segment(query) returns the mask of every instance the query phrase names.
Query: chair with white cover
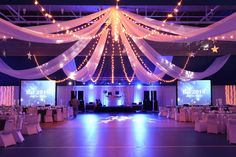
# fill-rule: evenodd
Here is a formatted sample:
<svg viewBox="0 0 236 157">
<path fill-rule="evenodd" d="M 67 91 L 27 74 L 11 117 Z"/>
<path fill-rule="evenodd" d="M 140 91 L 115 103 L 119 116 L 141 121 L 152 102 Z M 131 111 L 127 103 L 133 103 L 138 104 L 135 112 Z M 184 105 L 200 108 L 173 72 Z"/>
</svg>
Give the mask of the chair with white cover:
<svg viewBox="0 0 236 157">
<path fill-rule="evenodd" d="M 218 122 L 217 114 L 208 114 L 207 123 L 207 133 L 213 133 L 217 134 L 221 132 L 220 124 L 219 120 Z"/>
<path fill-rule="evenodd" d="M 196 111 L 196 109 L 192 107 L 189 107 L 188 112 L 188 116 L 189 120 L 188 118 L 189 122 L 195 122 L 194 115 L 194 114 Z"/>
<path fill-rule="evenodd" d="M 31 135 L 36 134 L 38 133 L 37 126 L 38 116 L 36 115 L 25 115 L 25 117 L 22 128 L 22 134 Z"/>
<path fill-rule="evenodd" d="M 170 118 L 171 118 L 171 108 L 167 108 L 167 116 L 165 117 Z"/>
<path fill-rule="evenodd" d="M 195 118 L 195 123 L 194 130 L 198 132 L 206 132 L 207 130 L 207 117 L 206 119 L 204 112 L 203 114 L 197 115 Z"/>
<path fill-rule="evenodd" d="M 4 129 L 1 133 L 0 131 L 0 146 L 7 147 L 13 145 L 17 144 L 16 143 L 16 142 L 12 133 L 14 129 L 14 120 L 6 120 L 5 127 L 4 125 Z"/>
<path fill-rule="evenodd" d="M 228 119 L 227 130 L 227 134 L 229 142 L 229 143 L 236 144 L 236 119 Z"/>
<path fill-rule="evenodd" d="M 187 122 L 188 120 L 188 115 L 187 108 L 180 108 L 180 110 L 179 121 L 183 122 Z"/>
<path fill-rule="evenodd" d="M 45 123 L 49 122 L 53 122 L 53 118 L 52 111 L 51 109 L 47 109 L 46 112 L 46 114 L 44 116 L 44 122 L 47 122 Z"/>
<path fill-rule="evenodd" d="M 171 119 L 175 119 L 175 108 L 172 107 L 171 109 L 171 113 L 170 117 Z"/>
<path fill-rule="evenodd" d="M 18 115 L 16 120 L 16 124 L 15 128 L 13 132 L 13 136 L 14 136 L 16 142 L 18 143 L 22 143 L 24 140 L 24 138 L 21 132 L 23 123 L 23 116 L 19 115 Z"/>
<path fill-rule="evenodd" d="M 178 108 L 175 108 L 174 111 L 174 119 L 177 121 L 179 121 L 179 117 L 180 115 L 178 111 Z"/>
<path fill-rule="evenodd" d="M 64 116 L 61 109 L 57 108 L 59 109 L 56 109 L 56 114 L 53 115 L 53 117 L 54 121 L 59 122 L 64 120 Z"/>
<path fill-rule="evenodd" d="M 68 109 L 69 108 L 65 107 L 63 109 L 63 115 L 64 119 L 68 119 L 69 117 Z"/>
<path fill-rule="evenodd" d="M 73 108 L 71 107 L 68 108 L 68 113 L 69 117 L 73 117 Z"/>
<path fill-rule="evenodd" d="M 168 113 L 168 111 L 167 107 L 162 107 L 164 106 L 160 107 L 159 108 L 159 116 L 167 117 Z"/>
<path fill-rule="evenodd" d="M 220 132 L 220 133 L 225 134 L 226 132 L 227 118 L 228 117 L 224 114 L 218 114 L 218 118 L 217 116 L 219 122 Z"/>
<path fill-rule="evenodd" d="M 35 107 L 30 107 L 28 108 L 27 109 L 27 114 L 37 115 L 38 113 L 37 108 Z"/>
<path fill-rule="evenodd" d="M 38 133 L 42 132 L 42 129 L 40 125 L 41 119 L 41 114 L 38 114 L 37 121 L 36 128 L 38 132 Z"/>
</svg>

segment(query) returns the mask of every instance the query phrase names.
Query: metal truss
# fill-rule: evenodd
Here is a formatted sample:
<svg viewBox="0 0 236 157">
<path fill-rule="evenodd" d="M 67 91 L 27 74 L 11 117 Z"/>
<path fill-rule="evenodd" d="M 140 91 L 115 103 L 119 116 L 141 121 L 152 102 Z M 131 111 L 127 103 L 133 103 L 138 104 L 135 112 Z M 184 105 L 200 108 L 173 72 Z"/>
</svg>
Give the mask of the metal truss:
<svg viewBox="0 0 236 157">
<path fill-rule="evenodd" d="M 209 25 L 218 21 L 231 14 L 236 11 L 236 6 L 219 6 L 221 5 L 209 6 L 196 5 L 192 6 L 182 6 L 179 13 L 172 19 L 169 20 L 170 22 L 178 24 L 184 24 L 189 25 L 202 26 Z M 0 17 L 13 23 L 18 25 L 27 26 L 34 25 L 47 24 L 51 22 L 45 18 L 40 12 L 38 6 L 30 5 L 0 5 Z M 44 7 L 55 17 L 57 21 L 64 21 L 73 19 L 81 17 L 98 11 L 104 9 L 112 7 L 108 5 L 45 5 Z M 172 10 L 174 6 L 129 6 L 120 6 L 120 8 L 140 15 L 158 20 L 162 20 L 165 19 L 166 15 Z"/>
</svg>

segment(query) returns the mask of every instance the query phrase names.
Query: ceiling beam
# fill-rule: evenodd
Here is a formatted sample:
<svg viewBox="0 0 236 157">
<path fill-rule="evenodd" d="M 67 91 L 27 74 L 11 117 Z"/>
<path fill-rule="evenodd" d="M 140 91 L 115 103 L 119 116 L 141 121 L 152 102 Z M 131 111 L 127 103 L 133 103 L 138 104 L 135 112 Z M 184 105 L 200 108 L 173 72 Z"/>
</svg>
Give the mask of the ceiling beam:
<svg viewBox="0 0 236 157">
<path fill-rule="evenodd" d="M 205 21 L 209 20 L 209 16 L 213 16 L 215 11 L 217 10 L 215 9 L 217 9 L 221 6 L 218 5 L 216 6 L 212 9 L 211 8 L 209 12 L 208 13 L 208 8 L 206 8 L 206 15 L 199 21 L 201 22 L 205 20 L 207 20 Z"/>
<path fill-rule="evenodd" d="M 54 5 L 115 5 L 116 3 L 115 1 L 107 0 L 97 1 L 99 0 L 88 0 L 84 1 L 80 0 L 69 0 L 71 1 L 65 0 L 56 1 L 54 0 L 41 0 L 41 4 Z M 118 3 L 121 5 L 175 5 L 176 3 L 176 1 L 170 0 L 156 1 L 158 0 L 140 0 L 136 1 L 132 0 L 123 0 Z M 236 1 L 234 0 L 184 0 L 183 4 L 186 5 L 236 5 Z M 33 1 L 31 0 L 1 0 L 0 3 L 0 4 L 4 5 L 9 4 L 9 5 L 16 4 L 23 5 L 28 4 L 33 4 Z"/>
<path fill-rule="evenodd" d="M 18 21 L 20 19 L 24 21 L 26 21 L 20 14 L 18 10 L 18 12 L 9 5 L 6 5 L 8 9 L 9 8 L 14 14 L 16 14 L 18 18 Z"/>
</svg>

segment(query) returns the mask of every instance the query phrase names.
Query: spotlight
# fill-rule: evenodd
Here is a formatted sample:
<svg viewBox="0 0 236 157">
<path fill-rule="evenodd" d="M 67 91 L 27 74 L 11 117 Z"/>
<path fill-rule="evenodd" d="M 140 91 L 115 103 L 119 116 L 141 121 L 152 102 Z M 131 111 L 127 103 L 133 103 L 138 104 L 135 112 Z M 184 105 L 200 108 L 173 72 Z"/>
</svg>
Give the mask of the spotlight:
<svg viewBox="0 0 236 157">
<path fill-rule="evenodd" d="M 89 87 L 91 89 L 93 89 L 94 85 L 92 84 L 90 84 Z"/>
<path fill-rule="evenodd" d="M 203 47 L 203 50 L 206 51 L 209 49 L 209 44 L 205 44 Z"/>
<path fill-rule="evenodd" d="M 71 86 L 72 84 L 71 80 L 70 82 L 69 80 L 68 85 Z"/>
<path fill-rule="evenodd" d="M 138 84 L 136 85 L 137 89 L 141 89 L 142 87 L 142 85 L 140 84 Z"/>
<path fill-rule="evenodd" d="M 38 1 L 37 0 L 33 3 L 36 5 L 38 5 Z"/>
</svg>

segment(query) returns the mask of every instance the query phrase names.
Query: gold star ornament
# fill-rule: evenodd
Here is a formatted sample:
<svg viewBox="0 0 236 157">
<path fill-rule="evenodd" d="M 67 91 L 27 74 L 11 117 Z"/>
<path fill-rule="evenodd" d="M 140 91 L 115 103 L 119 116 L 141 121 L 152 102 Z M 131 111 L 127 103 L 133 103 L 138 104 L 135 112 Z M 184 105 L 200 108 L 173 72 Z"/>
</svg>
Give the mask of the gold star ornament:
<svg viewBox="0 0 236 157">
<path fill-rule="evenodd" d="M 215 46 L 211 48 L 212 53 L 218 53 L 218 51 L 219 47 L 217 47 L 214 45 Z"/>
</svg>

